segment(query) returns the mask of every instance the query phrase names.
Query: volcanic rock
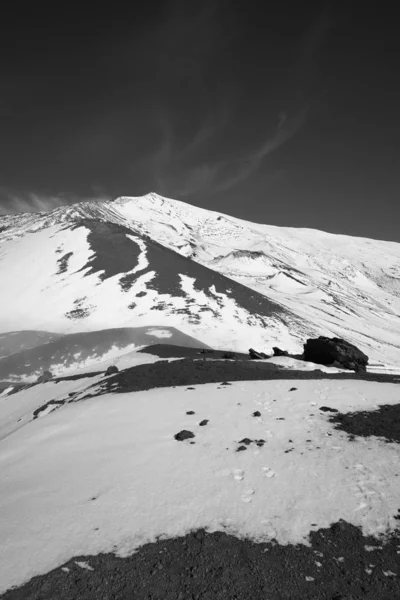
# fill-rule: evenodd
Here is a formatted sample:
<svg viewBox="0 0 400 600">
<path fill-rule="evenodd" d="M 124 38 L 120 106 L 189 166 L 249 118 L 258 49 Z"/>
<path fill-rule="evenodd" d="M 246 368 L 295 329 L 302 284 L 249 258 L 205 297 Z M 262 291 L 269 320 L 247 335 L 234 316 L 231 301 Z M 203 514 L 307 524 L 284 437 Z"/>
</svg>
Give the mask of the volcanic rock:
<svg viewBox="0 0 400 600">
<path fill-rule="evenodd" d="M 262 360 L 268 358 L 268 356 L 264 353 L 257 352 L 257 351 L 250 347 L 249 352 L 250 359 L 255 360 Z"/>
<path fill-rule="evenodd" d="M 322 336 L 318 338 L 308 339 L 304 345 L 304 360 L 319 364 L 330 365 L 336 364 L 345 369 L 353 370 L 357 372 L 365 372 L 368 361 L 368 356 L 364 354 L 361 350 L 354 345 L 340 338 L 330 338 Z"/>
<path fill-rule="evenodd" d="M 273 347 L 273 355 L 276 356 L 287 356 L 289 355 L 288 351 L 284 350 L 282 350 L 278 347 Z"/>
<path fill-rule="evenodd" d="M 118 367 L 114 365 L 110 365 L 105 372 L 105 376 L 111 375 L 119 372 L 119 371 Z"/>
<path fill-rule="evenodd" d="M 178 441 L 183 441 L 190 438 L 194 438 L 195 436 L 191 431 L 185 430 L 183 430 L 176 434 L 175 434 L 174 438 Z"/>
</svg>

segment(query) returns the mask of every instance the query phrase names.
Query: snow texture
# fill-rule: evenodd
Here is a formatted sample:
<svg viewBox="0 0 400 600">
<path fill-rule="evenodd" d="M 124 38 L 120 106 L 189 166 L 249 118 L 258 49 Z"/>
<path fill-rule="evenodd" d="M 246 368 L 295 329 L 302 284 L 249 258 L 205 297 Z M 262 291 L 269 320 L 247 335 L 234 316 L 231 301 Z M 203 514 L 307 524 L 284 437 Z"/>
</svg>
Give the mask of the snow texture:
<svg viewBox="0 0 400 600">
<path fill-rule="evenodd" d="M 347 434 L 334 428 L 327 413 L 318 409 L 327 405 L 342 412 L 375 409 L 381 404 L 398 404 L 397 385 L 345 380 L 282 380 L 255 382 L 238 382 L 226 387 L 211 384 L 195 386 L 195 393 L 184 388 L 151 390 L 146 392 L 111 394 L 65 405 L 34 421 L 19 423 L 19 430 L 7 425 L 18 415 L 22 417 L 47 399 L 58 399 L 74 392 L 84 393 L 85 380 L 41 384 L 0 400 L 3 439 L 0 443 L 0 467 L 2 475 L 0 503 L 0 590 L 23 583 L 33 576 L 47 572 L 75 556 L 111 552 L 124 556 L 157 537 L 179 536 L 201 526 L 211 531 L 222 530 L 259 541 L 275 538 L 279 543 L 307 543 L 308 533 L 342 519 L 362 528 L 364 534 L 384 535 L 395 528 L 398 499 L 400 466 L 398 445 L 376 437 L 349 439 Z M 195 443 L 175 441 L 174 435 L 184 429 L 193 430 Z M 239 441 L 244 438 L 265 440 L 261 447 L 250 442 L 245 452 L 236 452 Z M 208 426 L 200 427 L 199 423 L 206 418 Z M 253 415 L 257 410 L 262 414 L 257 419 Z M 196 416 L 186 414 L 193 409 Z"/>
</svg>

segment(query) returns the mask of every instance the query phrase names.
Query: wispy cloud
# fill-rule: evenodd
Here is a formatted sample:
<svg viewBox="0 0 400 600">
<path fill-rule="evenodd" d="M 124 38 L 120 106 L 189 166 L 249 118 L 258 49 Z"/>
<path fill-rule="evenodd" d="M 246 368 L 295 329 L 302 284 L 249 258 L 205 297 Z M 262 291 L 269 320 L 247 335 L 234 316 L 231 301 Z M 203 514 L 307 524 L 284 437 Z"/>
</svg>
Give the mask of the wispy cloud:
<svg viewBox="0 0 400 600">
<path fill-rule="evenodd" d="M 62 206 L 73 204 L 77 202 L 109 200 L 109 197 L 99 190 L 98 195 L 90 196 L 80 196 L 69 194 L 59 194 L 49 195 L 32 192 L 18 192 L 9 190 L 5 188 L 0 188 L 0 215 L 23 213 L 48 212 Z"/>
<path fill-rule="evenodd" d="M 219 119 L 202 123 L 192 139 L 185 146 L 178 146 L 174 133 L 172 123 L 164 118 L 162 131 L 164 136 L 162 142 L 154 156 L 154 169 L 156 185 L 161 193 L 167 193 L 183 197 L 192 195 L 202 192 L 216 193 L 228 190 L 247 179 L 260 168 L 267 156 L 274 152 L 294 136 L 306 122 L 308 107 L 300 110 L 292 116 L 282 110 L 277 117 L 277 124 L 272 134 L 268 134 L 259 146 L 236 158 L 207 161 L 192 160 L 192 153 L 206 149 L 208 145 L 225 127 L 229 126 L 229 120 L 227 114 L 221 115 Z"/>
<path fill-rule="evenodd" d="M 183 81 L 185 88 L 192 86 L 197 90 L 196 101 L 199 105 L 201 114 L 188 137 L 188 127 L 186 122 L 186 137 L 182 140 L 180 114 L 168 108 L 168 104 L 154 109 L 154 122 L 158 122 L 160 134 L 159 142 L 148 159 L 157 191 L 173 196 L 186 197 L 203 192 L 208 193 L 224 192 L 245 181 L 262 167 L 267 157 L 285 144 L 298 133 L 305 124 L 316 95 L 309 87 L 315 71 L 316 56 L 331 24 L 327 5 L 314 16 L 299 43 L 290 80 L 287 102 L 288 108 L 277 111 L 275 128 L 267 127 L 272 115 L 267 113 L 260 117 L 260 123 L 268 132 L 260 144 L 226 159 L 212 152 L 217 147 L 226 147 L 226 139 L 231 140 L 233 148 L 242 148 L 241 139 L 235 136 L 235 95 L 226 81 L 216 94 L 207 85 L 206 68 L 213 57 L 217 57 L 222 38 L 227 45 L 233 40 L 229 31 L 222 35 L 223 28 L 218 9 L 223 5 L 220 0 L 199 5 L 199 11 L 193 16 L 182 9 L 183 4 L 179 1 L 174 4 L 176 10 L 170 20 L 165 21 L 158 33 L 163 40 L 167 34 L 168 40 L 161 62 L 167 77 Z M 242 123 L 246 115 L 241 115 Z M 263 84 L 259 92 L 265 89 Z"/>
</svg>

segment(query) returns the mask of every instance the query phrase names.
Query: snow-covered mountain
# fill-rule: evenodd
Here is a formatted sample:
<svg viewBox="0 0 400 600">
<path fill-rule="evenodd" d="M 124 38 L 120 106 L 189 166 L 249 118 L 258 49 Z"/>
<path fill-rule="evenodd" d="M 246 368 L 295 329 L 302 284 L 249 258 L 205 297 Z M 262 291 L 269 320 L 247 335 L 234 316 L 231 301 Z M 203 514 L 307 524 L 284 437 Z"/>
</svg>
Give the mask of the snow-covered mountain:
<svg viewBox="0 0 400 600">
<path fill-rule="evenodd" d="M 370 356 L 370 363 L 397 365 L 400 361 L 400 244 L 332 234 L 314 230 L 277 227 L 252 223 L 152 194 L 141 197 L 125 197 L 109 202 L 84 202 L 45 213 L 10 215 L 0 218 L 0 332 L 22 330 L 42 330 L 66 334 L 110 328 L 169 325 L 214 347 L 246 351 L 251 345 L 268 353 L 275 344 L 298 353 L 306 337 L 313 335 L 338 335 L 357 345 Z"/>
</svg>

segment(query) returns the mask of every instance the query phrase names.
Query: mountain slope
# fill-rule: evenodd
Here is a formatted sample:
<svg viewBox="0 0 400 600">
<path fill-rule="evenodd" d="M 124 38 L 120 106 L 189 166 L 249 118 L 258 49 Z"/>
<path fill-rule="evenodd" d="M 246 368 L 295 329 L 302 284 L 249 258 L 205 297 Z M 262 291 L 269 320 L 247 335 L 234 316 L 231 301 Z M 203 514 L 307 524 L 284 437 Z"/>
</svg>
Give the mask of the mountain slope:
<svg viewBox="0 0 400 600">
<path fill-rule="evenodd" d="M 100 370 L 106 361 L 107 365 L 116 364 L 118 358 L 146 346 L 164 342 L 171 344 L 200 349 L 209 348 L 207 345 L 168 326 L 157 327 L 115 328 L 79 333 L 67 334 L 32 348 L 25 349 L 0 358 L 0 381 L 16 382 L 20 381 L 33 382 L 46 370 L 50 370 L 53 376 L 72 374 L 83 369 Z"/>
<path fill-rule="evenodd" d="M 212 346 L 247 350 L 248 346 L 281 342 L 289 343 L 291 334 L 301 336 L 303 330 L 299 320 L 290 311 L 263 295 L 159 244 L 131 227 L 105 220 L 80 217 L 68 222 L 49 223 L 45 215 L 46 227 L 38 218 L 36 230 L 22 233 L 17 227 L 16 235 L 10 237 L 10 230 L 1 247 L 0 268 L 4 291 L 1 298 L 0 331 L 19 327 L 52 330 L 65 334 L 114 327 L 171 326 Z"/>
<path fill-rule="evenodd" d="M 400 244 L 331 234 L 313 230 L 286 228 L 255 224 L 152 194 L 137 198 L 120 198 L 111 202 L 88 202 L 33 215 L 10 215 L 0 219 L 0 272 L 6 284 L 6 299 L 1 298 L 0 332 L 20 326 L 67 332 L 113 327 L 164 324 L 172 318 L 172 325 L 211 345 L 245 351 L 251 344 L 268 352 L 275 343 L 297 353 L 308 335 L 338 335 L 361 347 L 370 357 L 372 363 L 397 365 L 400 361 Z M 35 296 L 34 315 L 28 316 L 27 304 L 15 303 L 15 297 L 28 294 Z"/>
</svg>

